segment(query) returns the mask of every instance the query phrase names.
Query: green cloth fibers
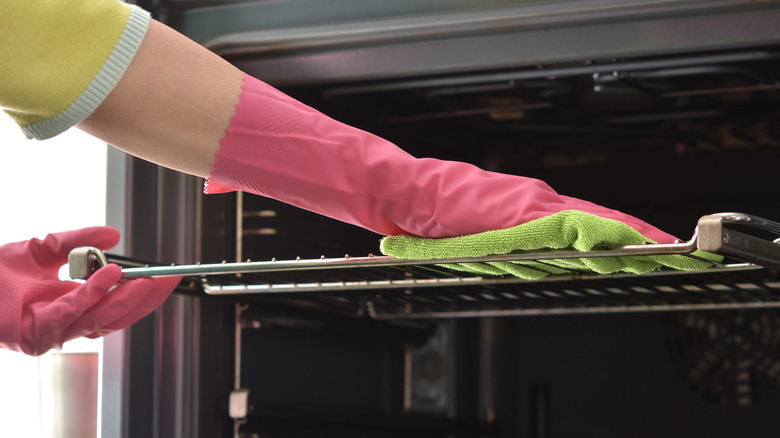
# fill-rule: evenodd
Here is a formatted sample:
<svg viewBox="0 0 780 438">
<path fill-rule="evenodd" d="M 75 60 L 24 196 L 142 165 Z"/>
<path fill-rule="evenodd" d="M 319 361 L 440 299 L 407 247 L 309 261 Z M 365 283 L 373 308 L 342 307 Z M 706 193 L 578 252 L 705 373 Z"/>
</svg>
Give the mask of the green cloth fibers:
<svg viewBox="0 0 780 438">
<path fill-rule="evenodd" d="M 587 251 L 650 243 L 654 243 L 626 224 L 580 211 L 568 210 L 509 228 L 456 237 L 434 239 L 408 235 L 391 236 L 383 238 L 380 245 L 382 253 L 400 259 L 429 259 L 471 257 L 552 250 L 572 250 Z M 688 271 L 705 269 L 713 265 L 709 262 L 681 255 L 662 255 L 656 256 L 592 258 L 547 260 L 543 262 L 499 262 L 452 264 L 441 265 L 452 269 L 482 275 L 513 275 L 524 279 L 535 280 L 551 275 L 570 273 L 572 269 L 577 272 L 607 274 L 621 272 L 640 274 L 649 272 L 662 267 Z M 720 263 L 722 257 L 697 250 L 693 255 Z"/>
</svg>

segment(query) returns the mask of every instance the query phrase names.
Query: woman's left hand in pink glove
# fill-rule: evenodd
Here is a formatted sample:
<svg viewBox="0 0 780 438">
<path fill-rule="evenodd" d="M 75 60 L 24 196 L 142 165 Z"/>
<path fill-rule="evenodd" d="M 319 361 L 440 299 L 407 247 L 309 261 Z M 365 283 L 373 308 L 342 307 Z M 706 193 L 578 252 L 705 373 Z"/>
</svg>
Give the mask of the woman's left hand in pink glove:
<svg viewBox="0 0 780 438">
<path fill-rule="evenodd" d="M 170 294 L 180 282 L 180 277 L 122 280 L 120 266 L 110 264 L 99 269 L 84 283 L 59 280 L 58 274 L 72 249 L 82 246 L 93 246 L 105 251 L 113 247 L 119 242 L 119 232 L 111 227 L 91 227 L 78 230 L 50 234 L 42 240 L 37 239 L 0 246 L 0 347 L 20 351 L 30 355 L 39 355 L 53 348 L 60 348 L 64 342 L 83 336 L 97 337 L 131 325 L 157 308 Z"/>
</svg>

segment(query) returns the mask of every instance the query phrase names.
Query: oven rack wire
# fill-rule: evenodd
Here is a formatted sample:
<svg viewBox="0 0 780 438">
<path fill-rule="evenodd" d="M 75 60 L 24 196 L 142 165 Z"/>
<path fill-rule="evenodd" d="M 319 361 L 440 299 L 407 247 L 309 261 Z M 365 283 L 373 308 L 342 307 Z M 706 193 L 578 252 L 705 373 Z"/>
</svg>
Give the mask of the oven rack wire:
<svg viewBox="0 0 780 438">
<path fill-rule="evenodd" d="M 748 310 L 780 307 L 780 279 L 763 269 L 752 265 L 742 264 L 698 272 L 691 275 L 656 273 L 640 275 L 615 275 L 574 279 L 557 279 L 509 284 L 496 283 L 453 288 L 447 287 L 427 289 L 394 289 L 345 293 L 301 293 L 294 296 L 284 295 L 265 296 L 264 302 L 316 309 L 328 309 L 329 312 L 381 320 L 478 317 L 526 316 L 716 310 Z"/>
<path fill-rule="evenodd" d="M 742 309 L 761 307 L 780 307 L 780 283 L 773 270 L 780 270 L 780 224 L 744 213 L 720 213 L 701 217 L 689 242 L 637 245 L 595 251 L 551 251 L 470 258 L 425 260 L 401 260 L 380 256 L 258 261 L 230 263 L 155 266 L 105 254 L 92 247 L 77 248 L 70 255 L 71 278 L 85 278 L 106 263 L 120 263 L 125 278 L 148 276 L 184 276 L 205 294 L 267 300 L 297 306 L 307 306 L 355 316 L 365 316 L 377 319 L 523 315 L 684 310 Z M 537 280 L 483 276 L 454 271 L 440 265 L 451 263 L 502 261 L 532 261 L 540 263 L 557 259 L 603 257 L 640 257 L 652 255 L 675 255 L 694 257 L 697 250 L 718 254 L 724 257 L 723 263 L 709 261 L 711 268 L 693 272 L 661 269 L 645 274 L 601 274 L 574 271 Z"/>
</svg>

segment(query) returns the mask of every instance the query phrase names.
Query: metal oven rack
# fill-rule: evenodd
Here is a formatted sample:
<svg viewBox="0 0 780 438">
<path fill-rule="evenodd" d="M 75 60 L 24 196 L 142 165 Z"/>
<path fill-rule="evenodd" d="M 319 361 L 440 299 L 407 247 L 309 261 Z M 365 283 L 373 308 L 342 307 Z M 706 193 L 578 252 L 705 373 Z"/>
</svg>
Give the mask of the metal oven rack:
<svg viewBox="0 0 780 438">
<path fill-rule="evenodd" d="M 70 255 L 71 278 L 84 278 L 106 263 L 120 263 L 126 278 L 146 276 L 185 276 L 186 284 L 210 295 L 232 295 L 247 299 L 271 300 L 275 303 L 329 310 L 334 313 L 377 319 L 427 318 L 685 310 L 742 309 L 762 307 L 780 307 L 780 280 L 774 270 L 780 270 L 780 224 L 742 213 L 720 213 L 700 218 L 691 241 L 672 244 L 640 245 L 588 252 L 560 251 L 500 255 L 476 258 L 424 260 L 400 260 L 382 256 L 306 259 L 279 261 L 159 266 L 151 266 L 104 254 L 94 248 L 79 248 Z M 440 265 L 451 263 L 502 261 L 544 261 L 557 259 L 603 257 L 641 257 L 653 255 L 678 255 L 682 257 L 694 257 L 697 250 L 718 254 L 724 256 L 724 262 L 711 262 L 710 268 L 694 272 L 661 269 L 644 275 L 619 273 L 607 275 L 573 271 L 532 281 L 511 277 L 489 277 L 456 272 Z"/>
</svg>

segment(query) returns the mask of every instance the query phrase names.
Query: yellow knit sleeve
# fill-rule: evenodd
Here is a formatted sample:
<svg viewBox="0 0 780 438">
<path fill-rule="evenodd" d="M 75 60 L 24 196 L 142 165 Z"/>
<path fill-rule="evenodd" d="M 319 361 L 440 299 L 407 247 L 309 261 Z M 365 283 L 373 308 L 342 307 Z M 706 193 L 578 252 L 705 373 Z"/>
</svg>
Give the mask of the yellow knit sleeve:
<svg viewBox="0 0 780 438">
<path fill-rule="evenodd" d="M 4 0 L 0 13 L 0 80 L 0 107 L 16 121 L 30 138 L 44 139 L 59 134 L 84 119 L 104 100 L 121 78 L 141 43 L 148 27 L 150 16 L 139 8 L 114 0 Z"/>
</svg>

